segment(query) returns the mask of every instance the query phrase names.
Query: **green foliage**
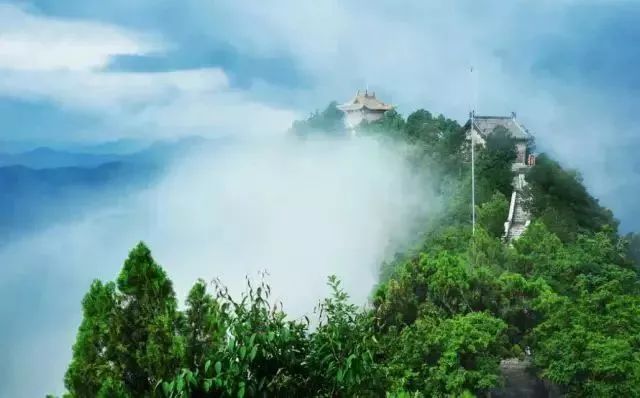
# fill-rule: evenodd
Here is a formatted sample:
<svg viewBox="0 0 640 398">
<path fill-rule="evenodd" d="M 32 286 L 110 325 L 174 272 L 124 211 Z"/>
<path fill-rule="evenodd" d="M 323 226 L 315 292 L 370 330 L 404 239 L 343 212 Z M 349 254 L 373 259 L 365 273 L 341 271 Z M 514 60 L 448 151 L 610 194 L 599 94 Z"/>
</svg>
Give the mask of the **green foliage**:
<svg viewBox="0 0 640 398">
<path fill-rule="evenodd" d="M 388 367 L 393 378 L 396 390 L 420 392 L 424 396 L 436 397 L 451 396 L 458 396 L 471 391 L 480 394 L 500 383 L 498 364 L 506 341 L 504 333 L 506 326 L 504 322 L 486 313 L 475 312 L 463 315 L 457 315 L 449 319 L 443 319 L 436 317 L 424 317 L 402 330 L 398 337 L 397 348 Z"/>
<path fill-rule="evenodd" d="M 375 299 L 376 315 L 382 335 L 381 339 L 387 347 L 389 381 L 392 391 L 419 392 L 425 396 L 458 396 L 467 392 L 480 394 L 499 384 L 500 380 L 498 365 L 501 357 L 509 352 L 507 323 L 485 311 L 499 312 L 495 303 L 501 292 L 501 285 L 496 282 L 495 275 L 490 269 L 470 267 L 466 261 L 466 254 L 452 255 L 444 249 L 434 258 L 424 254 L 405 263 L 401 271 L 377 290 Z M 517 305 L 513 303 L 507 316 L 515 314 Z M 446 245 L 453 241 L 447 240 Z"/>
<path fill-rule="evenodd" d="M 97 396 L 102 387 L 103 381 L 117 376 L 119 370 L 110 361 L 114 354 L 111 343 L 112 321 L 116 307 L 115 286 L 113 282 L 105 284 L 96 280 L 91 285 L 89 291 L 85 296 L 82 303 L 83 311 L 83 320 L 80 326 L 76 342 L 73 347 L 73 357 L 65 376 L 65 384 L 68 390 L 75 396 L 82 397 Z"/>
<path fill-rule="evenodd" d="M 370 307 L 357 308 L 334 276 L 328 278 L 332 295 L 320 303 L 318 322 L 292 320 L 271 298 L 270 288 L 262 279 L 257 285 L 248 280 L 245 292 L 235 299 L 222 284 L 197 281 L 189 293 L 183 311 L 178 308 L 171 281 L 143 243 L 132 249 L 116 282 L 93 281 L 82 303 L 83 317 L 65 380 L 69 397 L 217 397 L 312 396 L 462 397 L 481 396 L 501 384 L 500 360 L 530 356 L 540 377 L 556 384 L 567 396 L 640 396 L 640 281 L 638 274 L 640 239 L 636 233 L 620 239 L 613 216 L 588 194 L 577 174 L 566 170 L 543 154 L 528 174 L 527 204 L 536 218 L 521 237 L 507 246 L 501 239 L 511 193 L 514 142 L 505 129 L 497 128 L 477 150 L 477 227 L 472 235 L 471 227 L 469 144 L 461 127 L 456 122 L 420 109 L 405 119 L 393 110 L 378 121 L 360 125 L 361 132 L 409 143 L 413 166 L 434 171 L 434 189 L 446 199 L 440 215 L 421 231 L 420 243 L 385 264 Z M 333 104 L 292 127 L 302 138 L 317 134 L 343 134 L 342 115 Z"/>
<path fill-rule="evenodd" d="M 399 138 L 405 127 L 405 120 L 396 110 L 391 110 L 385 112 L 381 118 L 372 122 L 368 122 L 367 120 L 363 120 L 357 128 L 359 133 L 372 135 L 389 135 L 396 138 Z"/>
<path fill-rule="evenodd" d="M 188 368 L 202 370 L 204 367 L 208 358 L 212 356 L 220 345 L 224 344 L 228 323 L 228 316 L 221 308 L 218 301 L 213 298 L 206 290 L 206 283 L 202 280 L 198 280 L 191 289 L 188 295 L 182 332 L 185 337 L 186 348 L 185 357 L 185 364 Z"/>
<path fill-rule="evenodd" d="M 640 342 L 637 336 L 640 325 L 640 296 L 624 294 L 617 281 L 612 281 L 591 292 L 583 289 L 575 300 L 551 294 L 539 302 L 538 307 L 545 315 L 545 319 L 535 330 L 535 363 L 543 370 L 541 375 L 562 386 L 570 397 L 594 396 L 640 396 Z"/>
<path fill-rule="evenodd" d="M 477 211 L 478 222 L 492 237 L 501 237 L 504 233 L 504 223 L 508 216 L 509 208 L 509 202 L 506 196 L 499 192 L 495 192 L 490 200 L 482 204 Z"/>
<path fill-rule="evenodd" d="M 311 348 L 308 359 L 308 363 L 310 367 L 313 388 L 312 395 L 317 396 L 378 396 L 384 392 L 380 385 L 379 370 L 374 361 L 373 352 L 376 342 L 374 335 L 372 318 L 366 313 L 359 312 L 356 306 L 348 303 L 348 296 L 340 286 L 339 282 L 335 276 L 331 276 L 328 281 L 332 291 L 332 296 L 324 301 L 320 306 L 321 314 L 324 318 L 321 323 L 311 337 Z"/>
<path fill-rule="evenodd" d="M 638 360 L 640 353 L 640 342 L 637 338 L 637 331 L 640 326 L 640 304 L 638 275 L 625 258 L 626 247 L 608 231 L 587 235 L 577 235 L 574 243 L 564 244 L 540 222 L 531 225 L 525 234 L 515 243 L 512 263 L 520 273 L 545 279 L 553 289 L 545 288 L 532 303 L 536 316 L 529 323 L 526 329 L 534 328 L 528 337 L 534 351 L 534 362 L 541 370 L 542 376 L 561 386 L 569 396 L 635 396 L 639 394 L 640 369 Z"/>
<path fill-rule="evenodd" d="M 516 158 L 516 153 L 515 142 L 508 130 L 501 126 L 497 126 L 494 130 L 486 139 L 485 148 L 479 152 L 476 164 L 477 180 L 477 195 L 481 203 L 489 199 L 496 190 L 506 197 L 510 197 L 513 190 L 512 185 L 514 174 L 512 170 L 512 165 Z"/>
<path fill-rule="evenodd" d="M 94 281 L 83 302 L 84 316 L 65 381 L 70 397 L 111 397 L 166 396 L 170 397 L 215 396 L 239 397 L 248 396 L 305 396 L 366 395 L 377 396 L 384 393 L 384 382 L 373 356 L 376 343 L 371 315 L 348 303 L 348 297 L 334 276 L 328 280 L 334 294 L 321 303 L 320 323 L 314 332 L 309 332 L 307 322 L 288 320 L 281 308 L 270 303 L 270 287 L 262 281 L 255 287 L 247 279 L 247 291 L 236 301 L 223 286 L 216 282 L 214 294 L 210 294 L 204 281 L 198 280 L 189 293 L 184 312 L 178 311 L 171 284 L 163 270 L 155 263 L 148 248 L 140 243 L 130 253 L 116 284 Z"/>
<path fill-rule="evenodd" d="M 118 289 L 122 295 L 120 299 L 120 311 L 116 311 L 116 321 L 119 325 L 120 343 L 116 349 L 117 361 L 125 365 L 124 384 L 136 395 L 142 394 L 160 380 L 172 376 L 180 365 L 184 348 L 183 339 L 178 334 L 178 323 L 177 304 L 171 282 L 162 268 L 155 263 L 148 248 L 141 243 L 131 251 L 117 280 Z"/>
<path fill-rule="evenodd" d="M 179 314 L 176 309 L 176 301 L 171 282 L 161 268 L 155 263 L 148 248 L 141 242 L 130 253 L 118 278 L 117 286 L 113 283 L 102 284 L 98 280 L 93 283 L 83 302 L 84 316 L 74 349 L 72 362 L 65 377 L 65 384 L 72 396 L 142 396 L 151 391 L 155 383 L 174 374 L 181 364 L 184 347 L 183 340 L 178 333 Z"/>
<path fill-rule="evenodd" d="M 235 301 L 224 286 L 217 284 L 215 298 L 206 293 L 206 285 L 200 280 L 192 289 L 187 302 L 189 306 L 186 311 L 187 319 L 202 319 L 198 322 L 187 322 L 186 330 L 188 346 L 196 346 L 198 350 L 187 350 L 196 356 L 188 357 L 187 366 L 172 379 L 163 381 L 158 387 L 166 395 L 182 397 L 204 395 L 227 396 L 299 396 L 309 379 L 308 368 L 304 364 L 308 352 L 307 329 L 306 324 L 285 320 L 285 314 L 276 306 L 269 304 L 270 288 L 262 281 L 255 289 L 248 279 L 247 288 L 240 301 Z M 201 325 L 207 325 L 209 331 L 202 329 Z"/>
<path fill-rule="evenodd" d="M 434 368 L 431 372 L 425 391 L 432 396 L 456 394 L 460 395 L 467 391 L 473 391 L 477 393 L 485 392 L 490 388 L 496 386 L 499 381 L 499 373 L 498 364 L 501 357 L 506 324 L 502 321 L 484 313 L 472 313 L 464 315 L 458 315 L 443 322 L 434 339 L 435 343 L 439 345 L 441 354 Z"/>
<path fill-rule="evenodd" d="M 583 184 L 580 176 L 577 172 L 564 170 L 558 162 L 552 160 L 545 153 L 536 158 L 536 164 L 526 176 L 528 184 L 529 207 L 533 215 L 541 218 L 548 228 L 565 242 L 574 241 L 580 233 L 590 233 L 600 231 L 607 226 L 616 229 L 618 224 L 610 210 L 601 207 L 596 199 L 589 194 Z"/>
<path fill-rule="evenodd" d="M 626 238 L 627 240 L 627 256 L 632 263 L 639 272 L 640 270 L 640 234 L 636 233 L 628 234 Z"/>
<path fill-rule="evenodd" d="M 464 159 L 465 141 L 464 129 L 455 121 L 445 118 L 442 114 L 435 117 L 428 111 L 421 109 L 409 115 L 403 129 L 395 134 L 416 148 L 416 158 L 422 166 L 434 171 L 434 175 L 441 174 L 443 178 L 461 174 Z"/>
<path fill-rule="evenodd" d="M 304 121 L 296 121 L 294 122 L 290 132 L 298 137 L 305 138 L 316 136 L 328 135 L 333 136 L 344 136 L 346 133 L 344 123 L 344 113 L 337 108 L 337 102 L 333 101 L 321 112 L 317 111 L 313 113 Z"/>
<path fill-rule="evenodd" d="M 509 266 L 512 270 L 528 277 L 533 276 L 544 276 L 549 280 L 555 280 L 562 267 L 559 265 L 564 263 L 566 258 L 564 246 L 558 237 L 549 231 L 545 224 L 539 221 L 532 223 L 524 234 L 516 241 L 513 244 L 515 251 Z"/>
</svg>

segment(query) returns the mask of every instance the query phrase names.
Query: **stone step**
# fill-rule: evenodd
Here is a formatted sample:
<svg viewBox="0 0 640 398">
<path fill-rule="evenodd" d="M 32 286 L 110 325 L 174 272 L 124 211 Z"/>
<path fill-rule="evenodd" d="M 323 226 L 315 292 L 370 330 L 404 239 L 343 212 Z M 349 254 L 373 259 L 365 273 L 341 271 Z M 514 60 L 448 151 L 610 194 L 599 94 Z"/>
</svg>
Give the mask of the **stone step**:
<svg viewBox="0 0 640 398">
<path fill-rule="evenodd" d="M 493 389 L 488 396 L 492 398 L 538 398 L 542 397 L 547 398 L 551 396 L 547 391 L 544 382 L 535 375 L 531 368 L 531 362 L 529 358 L 523 360 L 519 360 L 515 359 L 503 360 L 500 364 L 500 370 L 505 382 L 503 386 Z"/>
<path fill-rule="evenodd" d="M 507 235 L 507 239 L 510 240 L 516 239 L 521 236 L 524 232 L 526 228 L 524 224 L 517 223 L 513 223 Z"/>
<path fill-rule="evenodd" d="M 518 189 L 518 185 L 515 185 L 516 191 L 515 202 L 511 222 L 509 229 L 506 234 L 506 239 L 509 241 L 516 239 L 522 235 L 525 231 L 527 222 L 530 220 L 530 216 L 529 212 L 525 210 L 524 204 L 524 200 L 522 198 L 522 192 Z"/>
</svg>

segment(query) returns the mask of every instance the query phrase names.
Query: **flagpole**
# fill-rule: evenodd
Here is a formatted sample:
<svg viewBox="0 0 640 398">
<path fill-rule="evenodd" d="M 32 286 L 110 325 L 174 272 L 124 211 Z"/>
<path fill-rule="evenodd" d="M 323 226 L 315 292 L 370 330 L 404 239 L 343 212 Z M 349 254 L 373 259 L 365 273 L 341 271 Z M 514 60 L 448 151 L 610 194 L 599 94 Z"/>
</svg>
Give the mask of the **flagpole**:
<svg viewBox="0 0 640 398">
<path fill-rule="evenodd" d="M 475 235 L 476 214 L 475 203 L 475 150 L 474 127 L 474 121 L 475 111 L 473 101 L 470 105 L 471 109 L 470 115 L 471 141 L 471 163 L 472 185 L 471 189 L 472 197 L 472 235 Z M 470 72 L 472 79 L 472 85 L 473 83 L 473 67 L 471 67 Z"/>
<path fill-rule="evenodd" d="M 475 206 L 475 143 L 473 130 L 474 122 L 474 111 L 471 111 L 471 158 L 472 190 L 472 233 L 474 236 L 475 232 L 476 215 Z"/>
</svg>

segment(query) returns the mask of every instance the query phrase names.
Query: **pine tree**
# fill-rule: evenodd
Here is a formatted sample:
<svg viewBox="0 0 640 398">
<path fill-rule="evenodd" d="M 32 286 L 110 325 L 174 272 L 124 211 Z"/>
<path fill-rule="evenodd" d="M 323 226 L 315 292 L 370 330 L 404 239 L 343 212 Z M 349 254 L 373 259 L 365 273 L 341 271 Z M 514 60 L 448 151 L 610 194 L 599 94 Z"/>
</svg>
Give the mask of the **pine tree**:
<svg viewBox="0 0 640 398">
<path fill-rule="evenodd" d="M 153 259 L 150 251 L 146 245 L 139 243 L 130 253 L 117 280 L 117 286 L 122 295 L 122 304 L 114 324 L 118 328 L 119 342 L 117 352 L 118 362 L 124 366 L 124 383 L 134 396 L 141 396 L 152 390 L 159 381 L 169 379 L 177 373 L 183 358 L 184 345 L 178 333 L 179 319 L 175 294 L 171 282 L 164 271 Z"/>
<path fill-rule="evenodd" d="M 96 279 L 92 284 L 82 303 L 83 311 L 83 320 L 79 329 L 76 342 L 73 347 L 73 354 L 72 361 L 65 375 L 65 385 L 73 397 L 92 397 L 97 396 L 104 380 L 117 375 L 117 370 L 111 359 L 113 352 L 113 333 L 112 324 L 116 309 L 115 286 L 112 282 L 105 284 Z"/>
</svg>

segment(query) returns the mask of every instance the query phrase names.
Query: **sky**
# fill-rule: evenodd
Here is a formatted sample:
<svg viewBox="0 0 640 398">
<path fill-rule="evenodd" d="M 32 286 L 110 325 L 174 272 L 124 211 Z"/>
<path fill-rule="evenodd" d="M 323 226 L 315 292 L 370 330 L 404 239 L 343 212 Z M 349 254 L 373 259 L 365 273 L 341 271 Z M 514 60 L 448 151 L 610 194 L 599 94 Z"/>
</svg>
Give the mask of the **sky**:
<svg viewBox="0 0 640 398">
<path fill-rule="evenodd" d="M 639 103 L 640 1 L 609 0 L 471 1 L 322 1 L 274 0 L 266 3 L 202 0 L 114 0 L 101 2 L 81 0 L 0 1 L 0 141 L 30 146 L 91 144 L 121 139 L 152 140 L 194 135 L 241 137 L 239 146 L 216 159 L 190 160 L 171 172 L 160 185 L 107 209 L 97 209 L 92 218 L 42 231 L 0 251 L 2 301 L 20 303 L 0 308 L 0 317 L 14 321 L 3 331 L 9 352 L 0 368 L 0 395 L 30 396 L 59 391 L 80 315 L 80 299 L 92 277 L 114 278 L 125 254 L 137 239 L 146 239 L 182 293 L 195 278 L 212 276 L 225 264 L 229 283 L 263 266 L 272 268 L 275 284 L 294 304 L 293 312 L 305 311 L 320 292 L 313 289 L 326 274 L 337 271 L 362 303 L 376 278 L 372 265 L 384 258 L 383 243 L 408 232 L 413 224 L 407 214 L 429 215 L 438 207 L 430 193 L 416 188 L 395 148 L 382 148 L 364 139 L 339 148 L 328 142 L 302 148 L 282 140 L 291 123 L 334 100 L 345 101 L 365 86 L 406 115 L 420 107 L 464 122 L 471 108 L 481 115 L 509 115 L 513 111 L 535 136 L 538 150 L 550 153 L 564 165 L 580 171 L 589 190 L 621 219 L 623 231 L 640 230 L 640 209 L 635 200 L 640 182 L 640 162 L 635 152 L 640 145 L 636 116 Z M 214 229 L 220 225 L 230 226 L 224 233 Z M 32 373 L 41 377 L 42 383 L 33 383 Z M 293 272 L 295 279 L 277 277 Z"/>
<path fill-rule="evenodd" d="M 640 13 L 639 1 L 512 1 L 405 2 L 401 6 L 392 1 L 361 2 L 345 1 L 302 2 L 291 0 L 276 0 L 263 7 L 248 2 L 192 0 L 181 1 L 121 0 L 102 2 L 41 0 L 0 2 L 0 141 L 20 141 L 35 145 L 104 141 L 130 137 L 152 139 L 194 134 L 207 135 L 231 134 L 259 136 L 282 133 L 293 121 L 334 100 L 345 101 L 359 88 L 369 88 L 406 115 L 419 107 L 463 121 L 472 107 L 479 114 L 516 114 L 537 138 L 538 150 L 550 152 L 568 167 L 579 169 L 593 193 L 620 216 L 625 231 L 640 227 L 639 213 L 633 199 L 639 179 L 635 149 L 640 142 L 635 120 L 640 82 L 636 69 L 640 59 L 638 18 Z"/>
</svg>

